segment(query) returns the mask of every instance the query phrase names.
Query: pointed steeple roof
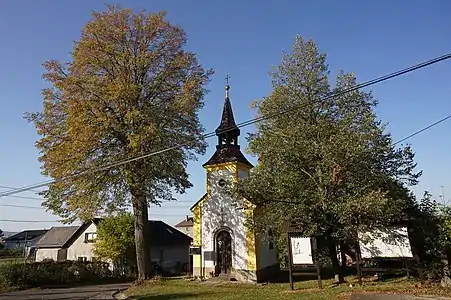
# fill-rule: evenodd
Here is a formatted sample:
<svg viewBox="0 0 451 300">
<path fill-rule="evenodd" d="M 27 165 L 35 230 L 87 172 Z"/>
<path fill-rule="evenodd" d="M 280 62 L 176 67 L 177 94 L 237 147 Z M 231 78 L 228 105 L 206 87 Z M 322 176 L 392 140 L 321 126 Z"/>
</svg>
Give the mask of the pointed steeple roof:
<svg viewBox="0 0 451 300">
<path fill-rule="evenodd" d="M 226 86 L 226 96 L 223 107 L 222 117 L 220 123 L 220 124 L 215 131 L 217 135 L 222 133 L 220 132 L 232 132 L 232 131 L 238 136 L 240 135 L 240 131 L 235 122 L 232 108 L 230 100 L 228 96 L 228 92 L 229 86 Z"/>
<path fill-rule="evenodd" d="M 215 131 L 215 132 L 218 137 L 218 142 L 215 153 L 213 155 L 203 166 L 211 165 L 229 162 L 239 162 L 252 167 L 254 167 L 241 152 L 238 140 L 241 131 L 235 122 L 232 108 L 229 96 L 230 87 L 227 82 L 225 89 L 226 93 L 220 124 Z"/>
</svg>

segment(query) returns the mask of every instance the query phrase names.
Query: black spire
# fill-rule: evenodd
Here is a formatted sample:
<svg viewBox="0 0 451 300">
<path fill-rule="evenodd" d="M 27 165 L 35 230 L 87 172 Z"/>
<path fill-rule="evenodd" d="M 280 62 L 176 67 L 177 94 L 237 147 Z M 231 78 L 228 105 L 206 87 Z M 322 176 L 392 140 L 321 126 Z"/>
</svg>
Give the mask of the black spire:
<svg viewBox="0 0 451 300">
<path fill-rule="evenodd" d="M 220 123 L 215 132 L 218 137 L 218 143 L 217 147 L 228 146 L 232 146 L 239 147 L 238 142 L 238 138 L 240 134 L 240 130 L 237 126 L 234 119 L 231 103 L 229 98 L 229 94 L 230 86 L 226 84 L 226 95 L 223 108 L 222 117 Z"/>
<path fill-rule="evenodd" d="M 229 75 L 226 78 L 226 85 L 225 90 L 226 92 L 221 121 L 215 132 L 218 138 L 218 143 L 214 155 L 203 166 L 229 162 L 240 162 L 253 168 L 253 166 L 245 157 L 241 152 L 238 140 L 240 134 L 240 130 L 236 124 L 234 119 L 233 112 L 229 96 L 230 87 L 228 84 Z"/>
</svg>

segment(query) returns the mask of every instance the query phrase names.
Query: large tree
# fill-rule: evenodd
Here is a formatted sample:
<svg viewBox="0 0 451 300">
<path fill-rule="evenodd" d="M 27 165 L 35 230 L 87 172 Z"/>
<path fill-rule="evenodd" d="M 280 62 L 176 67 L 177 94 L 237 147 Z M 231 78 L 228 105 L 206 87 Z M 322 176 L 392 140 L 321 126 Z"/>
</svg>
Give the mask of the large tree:
<svg viewBox="0 0 451 300">
<path fill-rule="evenodd" d="M 359 90 L 347 93 L 342 92 L 356 86 L 356 76 L 341 71 L 336 80 L 335 87 L 331 88 L 325 54 L 320 53 L 313 41 L 304 41 L 301 37 L 297 37 L 291 53 L 284 54 L 281 64 L 271 73 L 273 90 L 269 96 L 254 103 L 258 117 L 264 117 L 256 124 L 257 132 L 249 136 L 248 152 L 258 157 L 259 162 L 249 178 L 241 182 L 246 196 L 261 207 L 264 217 L 257 225 L 275 224 L 280 228 L 286 222 L 293 222 L 303 230 L 306 236 L 321 236 L 328 241 L 330 257 L 338 276 L 339 272 L 335 242 L 340 241 L 343 246 L 359 230 L 365 231 L 379 229 L 400 217 L 403 207 L 412 200 L 407 186 L 417 183 L 420 173 L 415 173 L 414 153 L 408 148 L 394 148 L 390 134 L 384 133 L 384 126 L 377 119 L 373 110 L 377 103 L 370 93 Z M 335 97 L 330 94 L 340 95 Z"/>
<path fill-rule="evenodd" d="M 173 200 L 173 192 L 182 193 L 191 186 L 186 169 L 187 162 L 205 151 L 206 145 L 202 136 L 203 128 L 199 122 L 198 113 L 202 107 L 207 83 L 212 71 L 206 70 L 199 64 L 195 54 L 184 49 L 187 39 L 185 32 L 178 26 L 171 25 L 166 19 L 164 12 L 149 14 L 143 11 L 135 13 L 131 10 L 109 6 L 105 12 L 94 12 L 92 18 L 83 29 L 80 38 L 75 44 L 70 62 L 62 63 L 53 60 L 45 62 L 45 78 L 51 85 L 43 91 L 43 112 L 27 114 L 27 118 L 34 123 L 41 138 L 36 144 L 41 152 L 42 174 L 56 179 L 43 194 L 46 199 L 44 205 L 51 211 L 69 222 L 77 219 L 88 219 L 97 214 L 125 208 L 131 203 L 133 209 L 138 273 L 141 280 L 151 275 L 148 223 L 148 207 L 150 203 L 157 204 L 163 200 Z M 124 164 L 116 164 L 122 161 L 172 147 L 172 150 Z"/>
</svg>

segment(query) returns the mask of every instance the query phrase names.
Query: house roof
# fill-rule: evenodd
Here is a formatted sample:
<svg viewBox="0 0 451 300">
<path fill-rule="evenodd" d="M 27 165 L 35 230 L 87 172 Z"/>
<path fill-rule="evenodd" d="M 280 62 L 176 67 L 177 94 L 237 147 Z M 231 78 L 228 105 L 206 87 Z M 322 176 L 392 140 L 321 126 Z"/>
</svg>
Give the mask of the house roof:
<svg viewBox="0 0 451 300">
<path fill-rule="evenodd" d="M 37 244 L 37 248 L 57 248 L 64 247 L 73 243 L 73 241 L 83 234 L 88 227 L 93 223 L 97 225 L 101 222 L 102 218 L 96 218 L 92 220 L 94 221 L 86 222 L 80 226 L 52 227 L 47 233 Z M 192 238 L 172 227 L 164 222 L 157 220 L 149 220 L 151 246 L 164 246 L 186 244 L 191 244 Z"/>
<path fill-rule="evenodd" d="M 235 162 L 241 163 L 248 166 L 252 168 L 253 166 L 247 159 L 241 151 L 239 146 L 232 145 L 226 146 L 228 145 L 218 145 L 216 150 L 212 157 L 205 163 L 204 162 L 203 167 L 220 164 L 224 163 Z"/>
<path fill-rule="evenodd" d="M 163 221 L 149 220 L 150 230 L 150 240 L 151 246 L 164 246 L 185 244 L 189 244 L 192 242 L 192 238 L 176 229 L 172 227 Z"/>
<path fill-rule="evenodd" d="M 177 227 L 192 227 L 193 225 L 193 217 L 187 217 L 187 218 L 183 220 L 174 226 Z"/>
<path fill-rule="evenodd" d="M 207 162 L 203 164 L 204 167 L 223 163 L 234 162 L 239 162 L 252 168 L 253 166 L 242 153 L 238 144 L 238 139 L 240 135 L 240 130 L 235 121 L 231 104 L 228 93 L 230 86 L 226 84 L 226 97 L 224 103 L 220 124 L 215 131 L 215 132 L 218 137 L 218 142 L 215 153 L 213 155 Z"/>
<path fill-rule="evenodd" d="M 37 244 L 37 248 L 54 248 L 63 247 L 70 238 L 76 233 L 80 226 L 67 226 L 63 227 L 53 227 L 41 238 Z"/>
<path fill-rule="evenodd" d="M 25 239 L 30 240 L 34 239 L 41 236 L 45 234 L 48 230 L 44 229 L 42 230 L 26 230 L 13 235 L 5 239 L 4 238 L 5 242 L 24 241 Z"/>
</svg>

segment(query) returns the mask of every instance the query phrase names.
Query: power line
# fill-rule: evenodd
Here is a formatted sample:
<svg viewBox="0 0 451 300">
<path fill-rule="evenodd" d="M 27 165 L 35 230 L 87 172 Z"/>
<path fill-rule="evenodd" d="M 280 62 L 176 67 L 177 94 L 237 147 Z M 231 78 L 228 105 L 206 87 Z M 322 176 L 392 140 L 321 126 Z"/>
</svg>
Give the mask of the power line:
<svg viewBox="0 0 451 300">
<path fill-rule="evenodd" d="M 8 197 L 21 199 L 30 200 L 42 201 L 45 201 L 45 199 L 43 198 L 27 196 L 11 195 L 9 195 L 4 197 Z"/>
<path fill-rule="evenodd" d="M 5 219 L 0 219 L 0 222 L 4 222 L 19 223 L 60 223 L 60 221 L 56 220 L 23 220 Z"/>
<path fill-rule="evenodd" d="M 15 187 L 4 185 L 0 185 L 0 188 L 4 189 L 8 189 L 13 190 L 18 188 L 16 187 Z M 43 191 L 40 190 L 31 189 L 28 191 L 33 192 L 34 192 L 38 193 Z"/>
<path fill-rule="evenodd" d="M 79 173 L 57 180 L 50 180 L 32 185 L 26 186 L 10 191 L 0 193 L 0 197 L 8 196 L 22 192 L 46 186 L 51 183 L 58 182 L 90 173 L 102 171 L 149 157 L 161 154 L 187 145 L 187 142 L 164 149 L 158 151 L 145 154 L 140 156 L 104 166 L 97 169 L 83 171 Z M 332 93 L 321 100 L 326 100 L 349 93 L 350 92 L 382 82 L 417 70 L 451 58 L 451 53 L 448 53 L 439 57 L 426 61 L 404 69 L 385 75 L 363 83 L 359 84 L 352 88 L 347 89 L 337 93 Z M 247 126 L 275 116 L 276 115 L 283 114 L 301 109 L 303 107 L 298 107 L 292 108 L 280 112 L 274 115 L 263 116 L 256 118 L 237 124 L 239 128 Z M 216 135 L 216 132 L 211 132 L 202 136 L 206 139 Z M 233 128 L 221 131 L 221 133 L 227 132 L 234 129 Z M 407 139 L 406 138 L 397 142 L 398 143 Z M 423 131 L 428 129 L 424 129 Z"/>
<path fill-rule="evenodd" d="M 438 121 L 431 124 L 415 132 L 400 140 L 394 143 L 394 145 L 398 144 L 419 134 L 441 123 L 451 118 L 451 115 L 448 116 L 443 118 Z"/>
<path fill-rule="evenodd" d="M 54 220 L 25 220 L 7 219 L 0 219 L 0 222 L 22 223 L 59 223 L 62 221 Z M 149 216 L 163 216 L 186 217 L 186 214 L 149 214 Z"/>
<path fill-rule="evenodd" d="M 45 208 L 44 207 L 32 206 L 21 205 L 9 204 L 0 204 L 0 207 L 8 207 L 17 208 L 34 209 L 45 210 Z M 188 208 L 193 204 L 196 202 L 190 202 L 188 205 L 188 206 L 179 206 L 151 206 L 151 208 L 170 209 L 184 209 Z"/>
<path fill-rule="evenodd" d="M 0 207 L 10 207 L 19 208 L 34 209 L 38 209 L 43 210 L 46 209 L 42 207 L 30 206 L 19 205 L 7 204 L 0 204 Z"/>
</svg>

